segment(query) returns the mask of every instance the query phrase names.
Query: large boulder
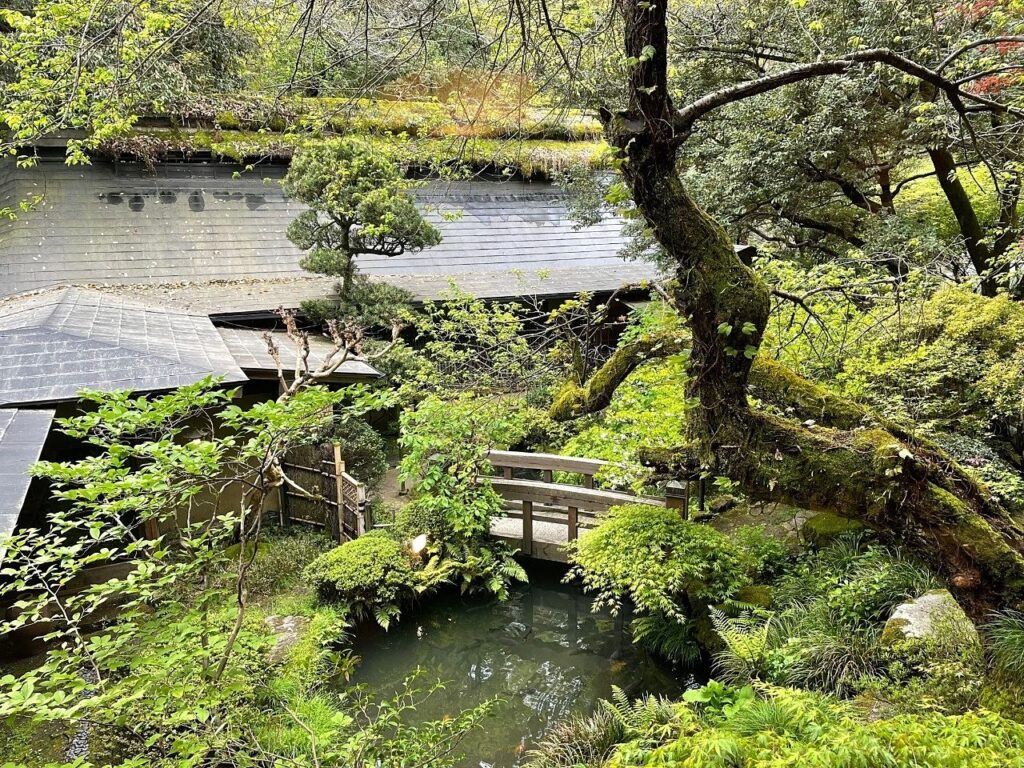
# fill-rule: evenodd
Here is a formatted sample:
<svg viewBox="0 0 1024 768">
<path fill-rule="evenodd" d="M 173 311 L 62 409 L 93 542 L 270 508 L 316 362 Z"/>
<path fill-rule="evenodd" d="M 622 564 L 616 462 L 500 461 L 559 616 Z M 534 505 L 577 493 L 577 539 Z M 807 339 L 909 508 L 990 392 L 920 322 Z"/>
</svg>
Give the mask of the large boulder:
<svg viewBox="0 0 1024 768">
<path fill-rule="evenodd" d="M 961 647 L 970 646 L 980 649 L 981 645 L 977 629 L 948 590 L 932 590 L 917 598 L 897 606 L 885 626 L 881 637 L 883 644 L 892 646 L 914 640 L 946 646 L 951 643 Z"/>
</svg>

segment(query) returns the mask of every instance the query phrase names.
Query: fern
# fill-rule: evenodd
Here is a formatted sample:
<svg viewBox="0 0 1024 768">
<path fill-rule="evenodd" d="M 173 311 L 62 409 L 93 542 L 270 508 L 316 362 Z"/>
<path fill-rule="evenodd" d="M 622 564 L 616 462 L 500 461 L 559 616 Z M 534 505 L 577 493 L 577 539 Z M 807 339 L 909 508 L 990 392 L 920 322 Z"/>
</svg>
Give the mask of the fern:
<svg viewBox="0 0 1024 768">
<path fill-rule="evenodd" d="M 692 624 L 688 621 L 682 622 L 661 614 L 651 614 L 633 618 L 630 628 L 634 641 L 651 651 L 670 660 L 679 662 L 685 665 L 692 665 L 699 661 L 701 653 L 700 646 L 693 637 Z"/>
<path fill-rule="evenodd" d="M 637 740 L 652 743 L 660 743 L 674 735 L 679 730 L 679 718 L 675 705 L 669 700 L 661 696 L 644 695 L 632 701 L 619 686 L 613 686 L 611 699 L 600 701 L 601 708 L 619 723 L 630 740 Z"/>
<path fill-rule="evenodd" d="M 725 647 L 715 655 L 715 666 L 720 676 L 730 683 L 740 685 L 756 679 L 763 678 L 767 667 L 767 657 L 769 650 L 769 640 L 774 616 L 770 615 L 765 619 L 760 619 L 746 612 L 735 618 L 728 617 L 720 609 L 712 608 L 710 614 L 712 625 Z"/>
</svg>

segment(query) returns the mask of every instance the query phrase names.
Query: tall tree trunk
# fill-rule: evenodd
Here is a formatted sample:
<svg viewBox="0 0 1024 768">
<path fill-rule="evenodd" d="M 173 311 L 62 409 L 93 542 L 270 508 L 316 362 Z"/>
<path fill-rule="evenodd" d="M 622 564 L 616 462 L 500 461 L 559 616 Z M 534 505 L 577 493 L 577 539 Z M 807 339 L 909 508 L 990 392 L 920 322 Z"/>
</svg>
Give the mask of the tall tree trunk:
<svg viewBox="0 0 1024 768">
<path fill-rule="evenodd" d="M 997 285 L 991 273 L 992 266 L 992 258 L 989 247 L 985 244 L 985 232 L 972 203 L 964 187 L 957 174 L 955 158 L 947 147 L 929 148 L 928 153 L 936 173 L 940 185 L 953 213 L 964 241 L 965 247 L 976 272 L 981 278 L 979 290 L 982 295 L 991 297 L 996 295 Z"/>
<path fill-rule="evenodd" d="M 873 423 L 864 410 L 824 393 L 777 364 L 757 376 L 758 385 L 821 407 L 820 424 L 812 427 L 750 408 L 747 400 L 753 361 L 769 317 L 769 289 L 756 273 L 738 259 L 723 228 L 694 202 L 676 172 L 676 149 L 682 141 L 667 90 L 664 52 L 667 46 L 666 3 L 619 0 L 624 15 L 626 55 L 641 62 L 631 70 L 629 110 L 615 114 L 602 110 L 607 137 L 624 159 L 622 168 L 636 204 L 661 246 L 676 264 L 674 300 L 691 330 L 691 367 L 685 394 L 701 403 L 687 423 L 702 464 L 741 483 L 748 494 L 857 517 L 889 533 L 937 567 L 961 602 L 976 617 L 997 606 L 1018 604 L 1024 589 L 1024 533 L 1005 511 L 937 449 L 889 425 Z"/>
</svg>

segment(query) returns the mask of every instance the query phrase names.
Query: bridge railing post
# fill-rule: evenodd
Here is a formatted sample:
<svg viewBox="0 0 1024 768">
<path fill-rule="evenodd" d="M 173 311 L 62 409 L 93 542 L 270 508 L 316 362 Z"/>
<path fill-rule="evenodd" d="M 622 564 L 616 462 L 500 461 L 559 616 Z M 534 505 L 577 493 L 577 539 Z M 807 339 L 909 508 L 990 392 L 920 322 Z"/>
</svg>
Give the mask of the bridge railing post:
<svg viewBox="0 0 1024 768">
<path fill-rule="evenodd" d="M 533 501 L 524 500 L 522 503 L 523 521 L 522 529 L 523 533 L 522 550 L 524 555 L 529 556 L 533 554 Z"/>
</svg>

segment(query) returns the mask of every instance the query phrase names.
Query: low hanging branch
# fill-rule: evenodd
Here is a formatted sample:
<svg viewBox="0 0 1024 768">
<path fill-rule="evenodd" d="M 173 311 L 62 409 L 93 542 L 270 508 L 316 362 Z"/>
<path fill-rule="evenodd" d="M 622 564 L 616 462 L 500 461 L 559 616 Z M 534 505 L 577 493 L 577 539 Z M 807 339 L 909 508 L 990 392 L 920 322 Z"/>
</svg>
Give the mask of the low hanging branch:
<svg viewBox="0 0 1024 768">
<path fill-rule="evenodd" d="M 770 311 L 771 291 L 762 279 L 736 256 L 725 230 L 694 202 L 676 171 L 676 153 L 699 119 L 722 106 L 812 78 L 840 75 L 866 65 L 884 65 L 912 76 L 944 96 L 961 116 L 979 109 L 1018 119 L 1023 112 L 964 90 L 941 74 L 948 62 L 935 71 L 887 48 L 858 51 L 833 60 L 808 63 L 710 93 L 677 110 L 667 94 L 667 4 L 618 0 L 624 20 L 626 57 L 638 63 L 629 71 L 629 102 L 625 111 L 600 110 L 607 137 L 621 154 L 623 175 L 653 235 L 677 267 L 672 297 L 690 329 L 690 370 L 683 395 L 700 403 L 688 421 L 689 437 L 706 469 L 732 478 L 753 498 L 781 501 L 814 510 L 827 510 L 863 520 L 935 565 L 966 610 L 979 617 L 996 607 L 1019 606 L 1024 595 L 1024 531 L 989 494 L 934 445 L 807 381 L 779 364 L 757 358 Z M 578 392 L 567 392 L 557 406 L 569 415 L 606 400 L 621 377 L 602 370 Z M 783 418 L 748 405 L 750 391 L 802 419 Z"/>
</svg>

